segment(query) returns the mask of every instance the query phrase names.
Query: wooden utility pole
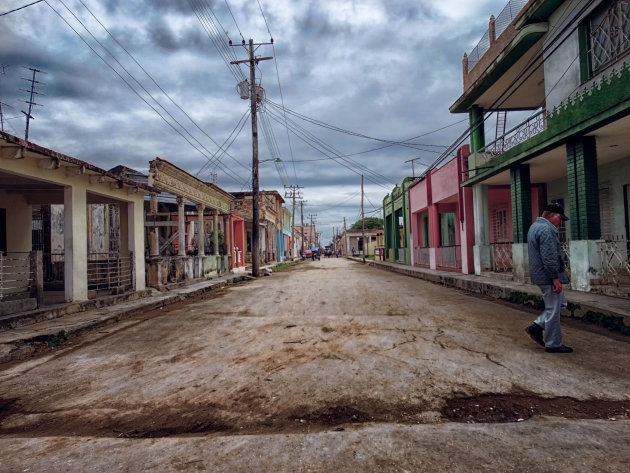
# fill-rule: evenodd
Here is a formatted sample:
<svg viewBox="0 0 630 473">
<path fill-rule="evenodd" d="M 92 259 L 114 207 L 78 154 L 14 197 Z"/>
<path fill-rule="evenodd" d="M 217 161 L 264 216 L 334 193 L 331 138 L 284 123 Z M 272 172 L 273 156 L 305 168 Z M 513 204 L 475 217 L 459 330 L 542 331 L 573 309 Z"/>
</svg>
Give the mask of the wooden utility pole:
<svg viewBox="0 0 630 473">
<path fill-rule="evenodd" d="M 300 186 L 286 186 L 284 187 L 290 189 L 290 192 L 285 191 L 285 197 L 292 197 L 292 220 L 291 231 L 292 251 L 295 246 L 295 210 L 296 198 L 301 199 L 299 192 Z"/>
<path fill-rule="evenodd" d="M 252 210 L 253 214 L 252 235 L 252 277 L 259 277 L 260 259 L 260 251 L 259 232 L 260 226 L 259 203 L 259 172 L 258 150 L 257 107 L 262 98 L 259 94 L 258 86 L 256 86 L 255 69 L 259 61 L 272 59 L 272 57 L 259 58 L 255 58 L 254 52 L 255 52 L 253 40 L 249 39 L 249 59 L 240 61 L 232 61 L 231 64 L 249 63 L 250 71 L 250 96 L 251 112 L 252 134 Z M 264 44 L 273 44 L 271 43 L 260 43 L 255 45 L 258 46 Z"/>
<path fill-rule="evenodd" d="M 302 200 L 300 203 L 301 211 L 300 209 L 301 219 L 301 230 L 302 236 L 301 247 L 301 251 L 303 255 L 304 253 L 304 243 L 305 245 L 304 238 L 304 230 L 303 211 L 303 204 L 306 203 Z"/>
<path fill-rule="evenodd" d="M 367 245 L 365 239 L 365 228 L 364 205 L 364 177 L 365 176 L 361 175 L 361 204 L 362 226 L 362 246 L 363 250 L 362 253 L 363 255 L 362 260 L 364 264 L 366 257 L 365 257 Z"/>
</svg>

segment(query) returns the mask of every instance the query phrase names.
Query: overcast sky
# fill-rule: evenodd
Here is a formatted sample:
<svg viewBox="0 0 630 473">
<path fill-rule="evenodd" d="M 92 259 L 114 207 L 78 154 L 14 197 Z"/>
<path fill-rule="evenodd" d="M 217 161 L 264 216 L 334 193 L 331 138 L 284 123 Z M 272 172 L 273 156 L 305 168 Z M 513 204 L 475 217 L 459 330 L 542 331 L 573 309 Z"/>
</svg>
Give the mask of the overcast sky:
<svg viewBox="0 0 630 473">
<path fill-rule="evenodd" d="M 303 186 L 305 223 L 313 213 L 326 244 L 333 230 L 360 219 L 360 174 L 365 174 L 365 216 L 380 216 L 383 197 L 412 172 L 411 158 L 430 163 L 467 128 L 467 115 L 451 115 L 447 109 L 462 93 L 462 56 L 474 48 L 487 28 L 490 15 L 498 15 L 508 0 L 415 0 L 259 0 L 198 0 L 49 0 L 0 17 L 0 62 L 5 72 L 0 77 L 0 99 L 3 103 L 4 131 L 24 138 L 27 91 L 33 73 L 24 67 L 39 68 L 36 102 L 28 140 L 106 169 L 122 164 L 146 173 L 150 160 L 161 157 L 206 181 L 216 171 L 219 186 L 228 191 L 250 190 L 252 152 L 249 101 L 242 100 L 236 90 L 237 81 L 250 75 L 247 66 L 228 67 L 229 60 L 248 58 L 245 48 L 227 46 L 228 37 L 235 44 L 253 39 L 255 43 L 275 43 L 258 47 L 255 56 L 276 58 L 260 62 L 256 73 L 268 101 L 259 119 L 259 153 L 260 165 L 260 188 L 284 193 L 284 184 Z M 0 14 L 27 5 L 35 0 L 0 0 Z M 236 138 L 224 155 L 218 149 L 229 137 Z M 423 169 L 416 161 L 415 174 Z"/>
</svg>

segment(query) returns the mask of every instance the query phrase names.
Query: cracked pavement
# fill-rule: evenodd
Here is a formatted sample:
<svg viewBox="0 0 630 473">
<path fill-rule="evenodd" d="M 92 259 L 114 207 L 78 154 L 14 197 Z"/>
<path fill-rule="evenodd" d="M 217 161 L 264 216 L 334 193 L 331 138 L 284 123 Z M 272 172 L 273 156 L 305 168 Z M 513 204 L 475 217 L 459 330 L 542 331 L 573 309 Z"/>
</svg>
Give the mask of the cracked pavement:
<svg viewBox="0 0 630 473">
<path fill-rule="evenodd" d="M 84 337 L 38 358 L 4 365 L 0 372 L 0 470 L 5 471 L 320 471 L 488 471 L 626 471 L 630 460 L 626 439 L 630 438 L 630 340 L 611 338 L 563 320 L 564 341 L 576 349 L 571 355 L 547 354 L 523 332 L 535 316 L 516 308 L 343 259 L 302 262 L 289 271 L 231 287 L 178 307 L 145 314 Z"/>
</svg>

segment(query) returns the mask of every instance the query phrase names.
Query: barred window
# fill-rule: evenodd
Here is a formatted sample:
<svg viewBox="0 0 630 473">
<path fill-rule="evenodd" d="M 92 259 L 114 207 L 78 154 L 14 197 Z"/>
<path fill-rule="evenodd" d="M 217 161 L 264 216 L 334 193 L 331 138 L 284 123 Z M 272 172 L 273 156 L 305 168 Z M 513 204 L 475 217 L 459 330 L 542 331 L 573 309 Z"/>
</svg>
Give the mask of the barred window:
<svg viewBox="0 0 630 473">
<path fill-rule="evenodd" d="M 608 6 L 597 11 L 589 18 L 588 26 L 589 30 L 590 54 L 591 73 L 593 74 L 605 68 L 629 52 L 630 52 L 630 1 L 626 0 L 613 0 L 611 3 L 605 2 Z"/>
</svg>

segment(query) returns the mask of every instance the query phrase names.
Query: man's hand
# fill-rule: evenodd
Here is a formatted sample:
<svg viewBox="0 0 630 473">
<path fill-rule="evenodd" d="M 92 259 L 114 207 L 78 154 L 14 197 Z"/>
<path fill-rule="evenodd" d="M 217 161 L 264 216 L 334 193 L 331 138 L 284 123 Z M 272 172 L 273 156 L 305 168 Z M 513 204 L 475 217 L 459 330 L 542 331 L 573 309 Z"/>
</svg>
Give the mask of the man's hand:
<svg viewBox="0 0 630 473">
<path fill-rule="evenodd" d="M 553 293 L 557 294 L 561 293 L 563 289 L 561 284 L 558 278 L 554 278 L 556 279 L 553 279 Z"/>
</svg>

